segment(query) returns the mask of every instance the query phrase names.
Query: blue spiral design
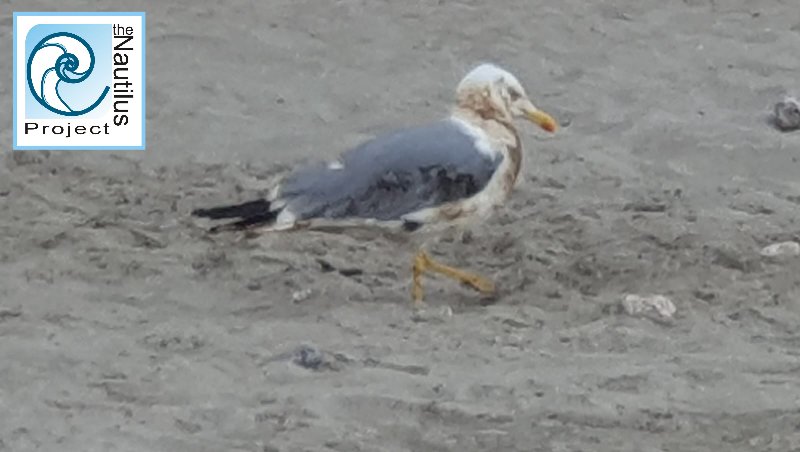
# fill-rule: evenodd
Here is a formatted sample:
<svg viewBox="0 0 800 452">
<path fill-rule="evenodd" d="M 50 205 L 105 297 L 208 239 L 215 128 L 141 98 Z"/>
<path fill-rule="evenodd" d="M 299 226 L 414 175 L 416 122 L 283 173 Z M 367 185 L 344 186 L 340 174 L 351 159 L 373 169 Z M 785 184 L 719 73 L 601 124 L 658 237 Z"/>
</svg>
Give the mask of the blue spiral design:
<svg viewBox="0 0 800 452">
<path fill-rule="evenodd" d="M 94 52 L 87 42 L 79 36 L 68 32 L 58 32 L 49 35 L 40 40 L 29 55 L 27 63 L 27 81 L 31 93 L 38 103 L 50 111 L 63 116 L 77 116 L 85 114 L 96 108 L 104 99 L 110 90 L 110 87 L 106 86 L 100 96 L 88 107 L 76 111 L 67 104 L 58 92 L 58 87 L 61 82 L 73 84 L 81 83 L 89 77 L 94 69 L 95 61 Z M 48 68 L 42 72 L 41 79 L 34 83 L 33 77 L 34 62 L 38 53 L 44 49 L 58 49 L 62 52 Z M 69 51 L 63 42 L 69 42 L 69 38 L 78 42 L 89 55 L 89 64 L 87 70 L 76 72 L 81 67 L 79 57 Z M 47 99 L 47 91 L 55 94 L 56 99 Z"/>
</svg>

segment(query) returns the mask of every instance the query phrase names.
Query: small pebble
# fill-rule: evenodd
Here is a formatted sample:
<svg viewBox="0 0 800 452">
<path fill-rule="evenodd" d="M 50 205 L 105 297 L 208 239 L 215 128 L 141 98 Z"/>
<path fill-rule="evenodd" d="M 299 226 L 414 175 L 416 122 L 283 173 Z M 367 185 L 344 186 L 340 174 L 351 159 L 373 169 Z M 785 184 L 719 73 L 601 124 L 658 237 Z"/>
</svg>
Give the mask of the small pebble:
<svg viewBox="0 0 800 452">
<path fill-rule="evenodd" d="M 774 105 L 774 116 L 773 118 L 775 126 L 782 131 L 790 131 L 800 129 L 800 101 L 793 97 L 787 97 Z"/>
<path fill-rule="evenodd" d="M 320 368 L 325 361 L 323 352 L 314 347 L 307 345 L 302 345 L 293 352 L 292 362 L 301 367 L 315 370 Z"/>
<path fill-rule="evenodd" d="M 800 256 L 800 243 L 793 241 L 787 241 L 769 245 L 762 249 L 760 254 L 765 257 Z"/>
<path fill-rule="evenodd" d="M 645 296 L 630 294 L 624 297 L 621 304 L 626 313 L 630 315 L 639 315 L 650 311 L 654 311 L 663 318 L 670 318 L 676 313 L 676 308 L 673 302 L 668 298 L 662 295 L 651 295 Z"/>
<path fill-rule="evenodd" d="M 292 297 L 292 299 L 294 303 L 298 303 L 306 300 L 310 297 L 312 293 L 312 289 L 302 289 L 304 290 L 300 290 L 293 292 Z"/>
</svg>

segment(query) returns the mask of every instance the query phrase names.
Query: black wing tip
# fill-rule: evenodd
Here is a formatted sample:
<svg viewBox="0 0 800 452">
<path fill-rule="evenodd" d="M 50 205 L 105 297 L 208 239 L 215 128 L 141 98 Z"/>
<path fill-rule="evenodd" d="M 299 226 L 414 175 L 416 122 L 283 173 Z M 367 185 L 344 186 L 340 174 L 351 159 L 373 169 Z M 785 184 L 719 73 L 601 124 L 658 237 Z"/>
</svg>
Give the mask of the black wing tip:
<svg viewBox="0 0 800 452">
<path fill-rule="evenodd" d="M 192 216 L 204 218 L 208 218 L 212 220 L 225 219 L 239 219 L 236 221 L 211 227 L 207 232 L 214 234 L 225 231 L 234 231 L 243 230 L 271 223 L 275 220 L 280 210 L 275 211 L 271 210 L 271 205 L 270 201 L 263 199 L 259 199 L 238 204 L 221 206 L 209 208 L 199 208 L 191 211 Z"/>
<path fill-rule="evenodd" d="M 225 231 L 238 231 L 247 230 L 273 223 L 279 213 L 278 211 L 267 211 L 254 215 L 245 217 L 237 221 L 219 225 L 212 227 L 207 231 L 211 234 L 214 234 Z"/>
<path fill-rule="evenodd" d="M 404 231 L 408 232 L 412 232 L 416 231 L 422 227 L 422 223 L 420 222 L 405 220 L 403 220 L 402 227 Z"/>
<path fill-rule="evenodd" d="M 195 209 L 191 212 L 192 216 L 214 219 L 235 218 L 243 218 L 260 215 L 270 211 L 271 203 L 263 198 L 258 200 L 250 201 L 239 204 L 222 206 L 209 208 L 201 208 Z"/>
<path fill-rule="evenodd" d="M 210 209 L 200 209 L 200 208 L 191 211 L 191 215 L 197 217 L 209 217 L 210 215 Z"/>
</svg>

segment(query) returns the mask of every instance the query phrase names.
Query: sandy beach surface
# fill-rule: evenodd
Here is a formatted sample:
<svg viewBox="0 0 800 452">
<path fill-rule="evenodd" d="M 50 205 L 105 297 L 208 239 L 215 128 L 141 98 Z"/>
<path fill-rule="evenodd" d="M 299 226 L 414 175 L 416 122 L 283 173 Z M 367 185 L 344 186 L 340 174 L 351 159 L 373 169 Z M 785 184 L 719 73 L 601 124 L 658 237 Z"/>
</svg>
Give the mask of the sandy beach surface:
<svg viewBox="0 0 800 452">
<path fill-rule="evenodd" d="M 0 186 L 0 450 L 217 452 L 374 451 L 800 451 L 800 257 L 763 257 L 760 252 L 766 245 L 800 238 L 800 133 L 780 133 L 767 123 L 773 103 L 800 90 L 800 10 L 795 0 L 437 1 L 342 0 L 338 1 L 0 1 L 2 129 Z M 471 240 L 444 236 L 430 247 L 440 259 L 492 276 L 500 294 L 490 301 L 448 280 L 426 279 L 428 310 L 414 314 L 409 296 L 411 249 L 385 240 L 312 233 L 246 239 L 235 234 L 207 237 L 206 224 L 187 215 L 194 208 L 259 197 L 293 164 L 311 158 L 327 158 L 385 130 L 446 116 L 456 83 L 475 62 L 494 61 L 515 73 L 538 105 L 562 122 L 555 136 L 520 123 L 526 156 L 520 183 L 506 210 L 472 231 Z M 147 152 L 11 152 L 11 12 L 53 10 L 147 11 Z M 676 304 L 674 316 L 628 315 L 619 302 L 628 294 L 663 294 Z"/>
</svg>

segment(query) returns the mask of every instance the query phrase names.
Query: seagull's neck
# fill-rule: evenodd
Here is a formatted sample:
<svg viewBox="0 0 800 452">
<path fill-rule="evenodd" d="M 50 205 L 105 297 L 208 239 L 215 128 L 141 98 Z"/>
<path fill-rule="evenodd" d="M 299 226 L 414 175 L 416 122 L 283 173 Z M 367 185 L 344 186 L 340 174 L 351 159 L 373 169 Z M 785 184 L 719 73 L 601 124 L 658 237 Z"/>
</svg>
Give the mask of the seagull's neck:
<svg viewBox="0 0 800 452">
<path fill-rule="evenodd" d="M 459 118 L 479 127 L 484 127 L 485 124 L 490 123 L 496 123 L 510 129 L 516 129 L 512 121 L 503 117 L 502 115 L 488 114 L 487 110 L 477 110 L 460 106 L 457 106 L 452 110 L 451 115 Z"/>
<path fill-rule="evenodd" d="M 495 104 L 487 92 L 480 90 L 474 90 L 470 89 L 457 93 L 456 98 L 456 105 L 453 114 L 471 122 L 476 124 L 486 121 L 496 121 L 510 128 L 514 128 L 511 115 L 506 109 Z"/>
<path fill-rule="evenodd" d="M 510 118 L 506 118 L 502 115 L 488 115 L 486 110 L 479 110 L 459 104 L 451 111 L 451 116 L 457 118 L 483 130 L 488 131 L 492 130 L 503 129 L 512 136 L 518 137 L 517 130 L 513 122 Z"/>
<path fill-rule="evenodd" d="M 515 184 L 522 165 L 522 147 L 519 133 L 511 120 L 491 115 L 486 115 L 481 111 L 459 104 L 452 111 L 451 116 L 483 131 L 492 142 L 498 144 L 495 148 L 507 158 L 509 164 L 503 167 L 502 185 L 505 196 L 509 195 Z"/>
</svg>

